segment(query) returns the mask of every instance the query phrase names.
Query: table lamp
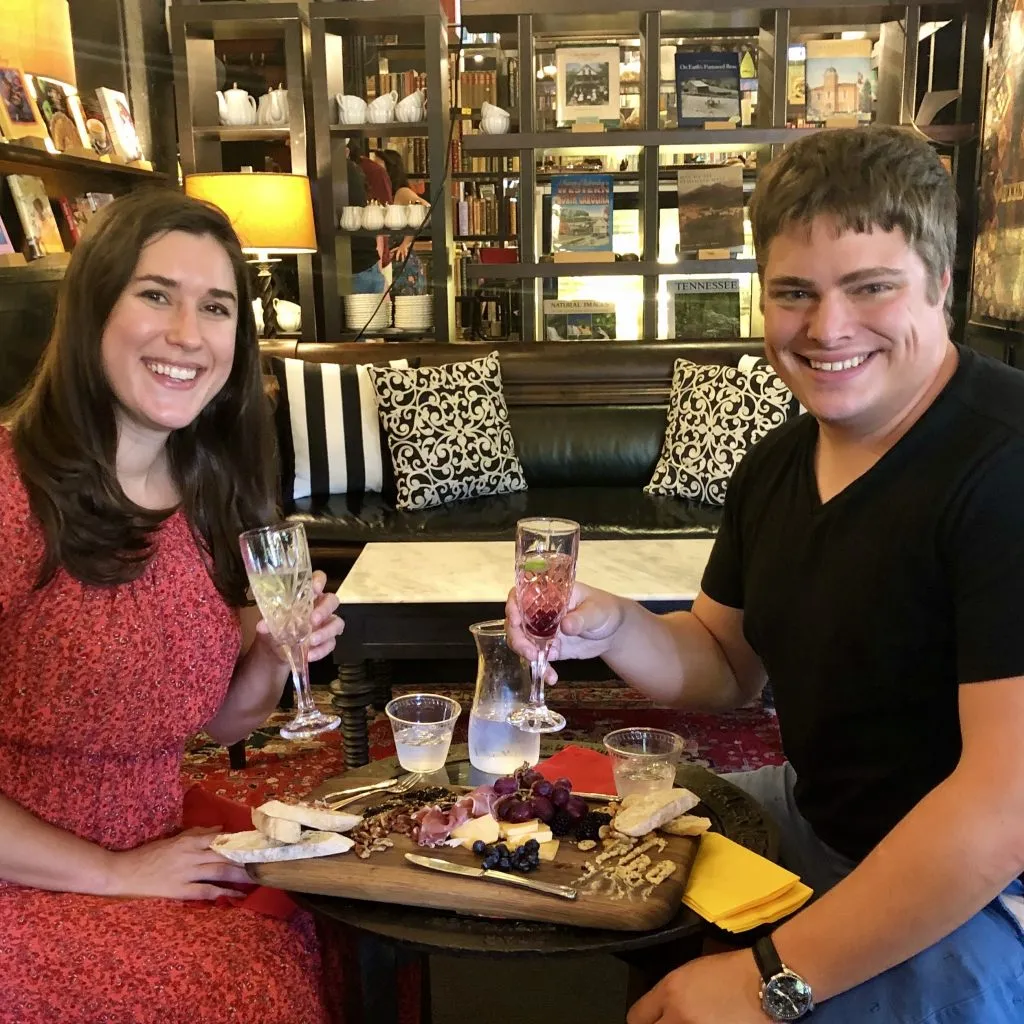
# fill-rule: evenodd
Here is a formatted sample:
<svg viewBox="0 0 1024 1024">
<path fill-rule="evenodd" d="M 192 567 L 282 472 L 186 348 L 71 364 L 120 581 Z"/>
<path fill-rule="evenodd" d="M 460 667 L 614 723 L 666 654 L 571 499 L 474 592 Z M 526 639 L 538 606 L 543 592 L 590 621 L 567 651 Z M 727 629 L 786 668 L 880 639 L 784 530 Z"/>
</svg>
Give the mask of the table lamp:
<svg viewBox="0 0 1024 1024">
<path fill-rule="evenodd" d="M 294 255 L 316 252 L 317 246 L 309 180 L 306 176 L 284 173 L 255 173 L 243 171 L 188 174 L 184 182 L 186 195 L 207 201 L 221 209 L 229 218 L 240 240 L 244 252 L 252 254 L 257 268 L 257 290 L 263 307 L 264 337 L 276 337 L 277 325 L 274 303 L 274 286 L 271 254 Z"/>
<path fill-rule="evenodd" d="M 68 0 L 0 0 L 0 66 L 19 68 L 29 74 L 56 80 L 74 89 L 77 84 Z"/>
</svg>

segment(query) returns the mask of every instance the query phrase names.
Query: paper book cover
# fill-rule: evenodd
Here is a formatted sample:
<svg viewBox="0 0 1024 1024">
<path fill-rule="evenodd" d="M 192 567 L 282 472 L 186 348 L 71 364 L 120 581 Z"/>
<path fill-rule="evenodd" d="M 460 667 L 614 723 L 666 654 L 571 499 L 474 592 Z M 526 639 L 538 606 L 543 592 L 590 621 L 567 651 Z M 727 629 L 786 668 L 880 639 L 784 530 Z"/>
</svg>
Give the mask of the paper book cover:
<svg viewBox="0 0 1024 1024">
<path fill-rule="evenodd" d="M 40 178 L 29 175 L 11 174 L 6 177 L 26 239 L 27 247 L 33 256 L 48 255 L 65 251 L 58 227 L 43 182 Z"/>
<path fill-rule="evenodd" d="M 2 218 L 0 218 L 0 255 L 12 254 L 16 251 L 14 247 Z"/>
<path fill-rule="evenodd" d="M 39 110 L 25 74 L 19 67 L 0 67 L 0 132 L 10 140 L 31 136 L 44 139 L 48 137 L 47 129 Z"/>
<path fill-rule="evenodd" d="M 79 93 L 81 105 L 90 146 L 97 155 L 103 157 L 109 157 L 113 152 L 113 145 L 98 98 Z"/>
<path fill-rule="evenodd" d="M 141 159 L 143 155 L 126 96 L 121 92 L 104 87 L 98 87 L 95 92 L 110 137 L 114 152 L 119 158 L 127 162 Z"/>
<path fill-rule="evenodd" d="M 612 340 L 616 339 L 616 316 L 614 303 L 594 300 L 547 300 L 543 302 L 544 338 L 548 341 L 589 341 Z"/>
<path fill-rule="evenodd" d="M 676 51 L 675 62 L 678 122 L 681 127 L 702 125 L 707 121 L 740 121 L 740 55 L 735 52 L 694 52 Z"/>
<path fill-rule="evenodd" d="M 807 42 L 805 67 L 806 121 L 822 124 L 832 116 L 854 116 L 863 121 L 871 121 L 874 100 L 871 61 L 872 42 L 866 40 L 820 40 Z"/>
<path fill-rule="evenodd" d="M 610 174 L 558 175 L 551 178 L 552 226 L 552 252 L 612 251 L 613 180 Z"/>
<path fill-rule="evenodd" d="M 728 165 L 686 167 L 677 172 L 677 186 L 680 236 L 679 248 L 681 253 L 713 248 L 742 248 L 744 243 L 743 228 L 743 169 L 740 164 Z"/>
<path fill-rule="evenodd" d="M 601 47 L 556 48 L 556 115 L 559 122 L 580 120 L 620 120 L 619 78 L 620 56 L 619 46 Z"/>
<path fill-rule="evenodd" d="M 40 76 L 33 76 L 36 89 L 36 97 L 38 108 L 45 123 L 51 139 L 58 152 L 66 152 L 70 149 L 82 147 L 82 141 L 70 107 L 63 83 Z"/>
<path fill-rule="evenodd" d="M 667 281 L 667 290 L 670 297 L 673 322 L 673 334 L 676 339 L 739 338 L 741 334 L 740 285 L 736 277 L 680 279 Z"/>
</svg>

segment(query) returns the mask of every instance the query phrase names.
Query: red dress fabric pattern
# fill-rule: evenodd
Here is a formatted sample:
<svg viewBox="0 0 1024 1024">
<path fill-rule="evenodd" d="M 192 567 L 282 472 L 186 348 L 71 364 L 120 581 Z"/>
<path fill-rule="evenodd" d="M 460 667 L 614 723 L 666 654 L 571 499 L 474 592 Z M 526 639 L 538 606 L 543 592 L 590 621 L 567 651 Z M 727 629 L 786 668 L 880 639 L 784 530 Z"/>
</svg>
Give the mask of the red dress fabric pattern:
<svg viewBox="0 0 1024 1024">
<path fill-rule="evenodd" d="M 33 589 L 44 543 L 16 467 L 9 434 L 0 428 L 0 762 L 0 792 L 45 821 L 112 850 L 129 849 L 180 830 L 182 810 L 181 770 L 185 742 L 212 717 L 225 696 L 240 649 L 238 617 L 215 590 L 183 512 L 174 513 L 155 534 L 151 560 L 139 580 L 109 589 L 84 585 L 61 570 L 43 590 Z M 311 917 L 299 912 L 286 922 L 232 906 L 162 899 L 119 899 L 38 890 L 0 881 L 0 1024 L 138 1022 L 203 1024 L 215 1021 L 308 1024 L 327 1020 L 321 989 L 320 951 Z M 72 723 L 57 712 L 69 694 L 77 696 L 79 711 Z"/>
</svg>

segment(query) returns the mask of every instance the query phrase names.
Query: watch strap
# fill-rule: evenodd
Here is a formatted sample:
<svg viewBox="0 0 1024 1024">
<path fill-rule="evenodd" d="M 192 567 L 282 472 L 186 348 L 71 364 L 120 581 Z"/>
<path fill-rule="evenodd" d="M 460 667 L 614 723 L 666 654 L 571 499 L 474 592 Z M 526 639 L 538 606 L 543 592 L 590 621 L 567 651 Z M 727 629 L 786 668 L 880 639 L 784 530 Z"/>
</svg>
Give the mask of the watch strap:
<svg viewBox="0 0 1024 1024">
<path fill-rule="evenodd" d="M 783 964 L 771 936 L 767 935 L 757 940 L 753 946 L 753 954 L 763 980 L 766 984 L 772 978 L 783 971 Z"/>
</svg>

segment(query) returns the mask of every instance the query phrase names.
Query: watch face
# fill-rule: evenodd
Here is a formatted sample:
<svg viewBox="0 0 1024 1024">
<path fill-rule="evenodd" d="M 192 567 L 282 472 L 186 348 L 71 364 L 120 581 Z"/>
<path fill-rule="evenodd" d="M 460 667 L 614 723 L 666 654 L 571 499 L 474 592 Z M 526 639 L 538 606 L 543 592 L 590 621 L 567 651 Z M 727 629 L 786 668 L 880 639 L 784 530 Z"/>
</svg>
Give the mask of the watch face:
<svg viewBox="0 0 1024 1024">
<path fill-rule="evenodd" d="M 774 976 L 765 984 L 762 997 L 763 1010 L 775 1021 L 790 1021 L 799 1019 L 813 1007 L 811 989 L 805 981 L 793 972 L 785 971 Z"/>
</svg>

